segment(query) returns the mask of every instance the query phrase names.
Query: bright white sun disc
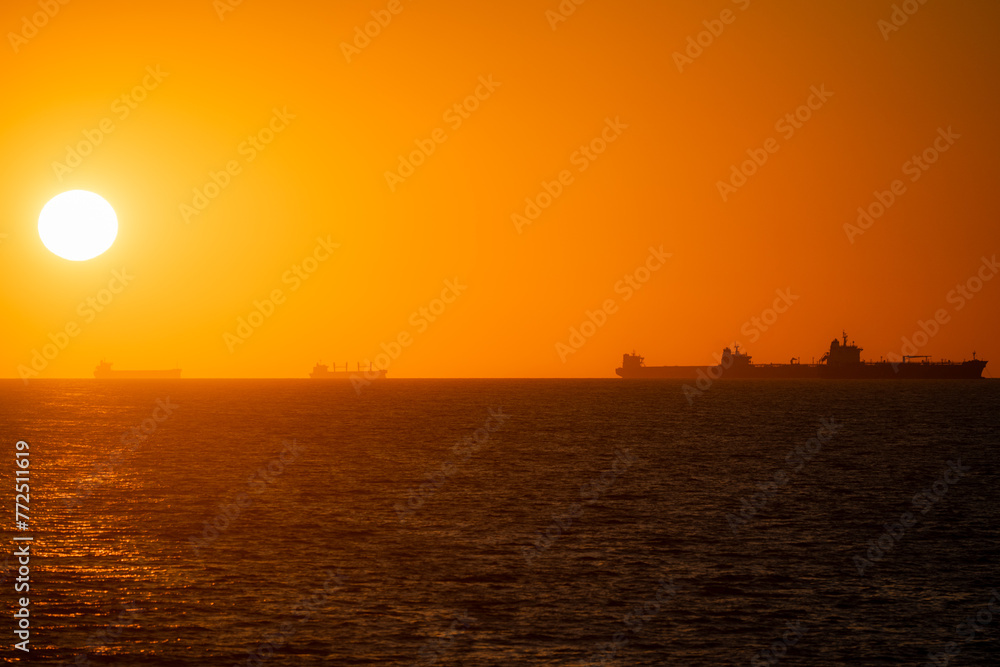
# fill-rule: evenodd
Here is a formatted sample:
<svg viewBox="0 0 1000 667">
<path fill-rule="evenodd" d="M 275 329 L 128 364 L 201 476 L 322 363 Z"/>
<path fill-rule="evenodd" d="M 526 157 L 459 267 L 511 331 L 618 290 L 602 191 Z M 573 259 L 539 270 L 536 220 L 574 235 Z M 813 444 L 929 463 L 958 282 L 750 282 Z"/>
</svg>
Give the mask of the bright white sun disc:
<svg viewBox="0 0 1000 667">
<path fill-rule="evenodd" d="M 118 233 L 118 221 L 114 210 L 106 200 L 94 193 L 81 190 L 72 190 L 58 195 L 49 201 L 41 211 L 38 224 L 39 235 L 45 247 L 58 256 L 73 261 L 84 261 L 99 256 L 111 247 Z"/>
</svg>

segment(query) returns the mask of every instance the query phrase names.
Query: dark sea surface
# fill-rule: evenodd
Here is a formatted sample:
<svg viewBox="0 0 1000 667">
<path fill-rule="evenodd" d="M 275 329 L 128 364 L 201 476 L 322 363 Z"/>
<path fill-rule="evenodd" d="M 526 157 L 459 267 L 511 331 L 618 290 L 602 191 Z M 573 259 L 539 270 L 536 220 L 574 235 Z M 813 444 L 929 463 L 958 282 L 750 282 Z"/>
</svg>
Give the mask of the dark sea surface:
<svg viewBox="0 0 1000 667">
<path fill-rule="evenodd" d="M 389 380 L 355 390 L 349 383 L 302 380 L 6 381 L 0 383 L 0 432 L 8 463 L 3 467 L 4 657 L 43 664 L 106 665 L 469 665 L 923 665 L 954 642 L 950 665 L 1000 665 L 1000 447 L 1000 381 L 720 381 L 689 401 L 679 381 L 561 380 Z M 33 535 L 30 587 L 31 654 L 14 650 L 14 535 Z M 30 530 L 14 531 L 14 443 L 30 443 Z"/>
</svg>

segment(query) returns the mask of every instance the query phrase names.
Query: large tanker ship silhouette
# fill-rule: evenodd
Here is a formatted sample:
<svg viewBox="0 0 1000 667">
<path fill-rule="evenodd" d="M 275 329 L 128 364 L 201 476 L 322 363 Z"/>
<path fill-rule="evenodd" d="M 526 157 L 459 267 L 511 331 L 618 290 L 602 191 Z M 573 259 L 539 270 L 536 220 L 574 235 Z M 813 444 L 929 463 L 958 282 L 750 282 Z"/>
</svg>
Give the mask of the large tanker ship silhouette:
<svg viewBox="0 0 1000 667">
<path fill-rule="evenodd" d="M 633 354 L 624 354 L 622 367 L 616 369 L 616 374 L 626 379 L 659 378 L 695 379 L 706 373 L 712 378 L 753 379 L 979 379 L 988 361 L 977 359 L 973 351 L 973 359 L 961 362 L 933 361 L 926 355 L 903 356 L 902 361 L 862 361 L 860 355 L 863 348 L 847 343 L 847 334 L 843 333 L 843 342 L 833 339 L 828 352 L 817 363 L 802 364 L 794 357 L 789 364 L 752 364 L 750 355 L 741 352 L 737 344 L 733 350 L 726 346 L 718 365 L 712 366 L 645 366 L 643 357 Z"/>
</svg>

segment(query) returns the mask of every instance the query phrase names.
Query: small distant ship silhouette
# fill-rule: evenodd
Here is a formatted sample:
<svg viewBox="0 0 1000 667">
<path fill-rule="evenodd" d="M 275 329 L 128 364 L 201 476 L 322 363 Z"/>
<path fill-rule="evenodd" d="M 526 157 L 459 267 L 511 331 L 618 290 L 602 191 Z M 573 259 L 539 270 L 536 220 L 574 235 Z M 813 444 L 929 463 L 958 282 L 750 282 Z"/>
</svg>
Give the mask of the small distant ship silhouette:
<svg viewBox="0 0 1000 667">
<path fill-rule="evenodd" d="M 159 370 L 115 370 L 111 369 L 112 363 L 103 361 L 95 368 L 94 373 L 95 378 L 102 379 L 149 379 L 180 378 L 181 374 L 181 369 Z"/>
<path fill-rule="evenodd" d="M 380 369 L 374 369 L 371 362 L 368 370 L 361 370 L 361 364 L 357 363 L 357 370 L 350 371 L 346 362 L 343 370 L 338 370 L 336 364 L 334 364 L 334 369 L 330 370 L 328 366 L 324 364 L 317 363 L 308 377 L 315 379 L 348 379 L 361 377 L 367 380 L 380 379 L 384 379 L 386 375 L 386 370 Z"/>
<path fill-rule="evenodd" d="M 794 356 L 789 364 L 752 364 L 750 355 L 741 352 L 737 344 L 734 352 L 728 347 L 724 348 L 719 364 L 712 366 L 645 366 L 643 357 L 633 353 L 623 355 L 622 367 L 616 369 L 616 374 L 625 379 L 654 378 L 694 379 L 706 374 L 712 378 L 759 379 L 980 379 L 988 361 L 975 358 L 958 363 L 947 360 L 933 361 L 926 355 L 907 355 L 897 362 L 888 361 L 868 362 L 860 360 L 861 349 L 852 342 L 848 345 L 845 331 L 842 344 L 837 338 L 833 340 L 827 353 L 820 359 L 821 363 L 803 364 Z"/>
</svg>

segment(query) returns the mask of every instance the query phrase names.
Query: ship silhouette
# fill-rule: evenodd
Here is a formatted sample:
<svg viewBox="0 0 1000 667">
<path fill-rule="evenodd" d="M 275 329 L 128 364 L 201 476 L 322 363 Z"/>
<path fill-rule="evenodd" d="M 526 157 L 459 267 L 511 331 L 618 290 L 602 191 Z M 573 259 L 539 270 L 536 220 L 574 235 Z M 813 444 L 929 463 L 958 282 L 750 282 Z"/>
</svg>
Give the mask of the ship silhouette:
<svg viewBox="0 0 1000 667">
<path fill-rule="evenodd" d="M 112 362 L 106 362 L 102 360 L 94 371 L 94 377 L 100 379 L 149 379 L 180 378 L 181 374 L 181 369 L 159 370 L 112 370 Z"/>
<path fill-rule="evenodd" d="M 362 378 L 368 380 L 385 378 L 386 374 L 386 370 L 373 368 L 373 364 L 370 362 L 368 370 L 361 370 L 361 364 L 357 363 L 357 371 L 352 371 L 348 370 L 348 364 L 345 362 L 343 370 L 338 370 L 336 364 L 334 364 L 334 369 L 330 370 L 328 365 L 317 363 L 308 377 L 315 379 L 343 379 Z"/>
<path fill-rule="evenodd" d="M 622 367 L 616 369 L 616 374 L 625 379 L 660 378 L 695 379 L 705 374 L 713 378 L 750 379 L 979 379 L 988 362 L 977 358 L 974 351 L 972 360 L 953 362 L 948 360 L 932 361 L 928 355 L 904 355 L 901 361 L 862 361 L 860 356 L 862 349 L 852 342 L 848 344 L 846 331 L 841 342 L 835 338 L 819 363 L 802 364 L 794 356 L 789 364 L 753 364 L 750 355 L 740 352 L 739 345 L 735 345 L 735 351 L 725 347 L 718 364 L 713 366 L 645 366 L 643 357 L 633 353 L 623 355 Z"/>
</svg>

